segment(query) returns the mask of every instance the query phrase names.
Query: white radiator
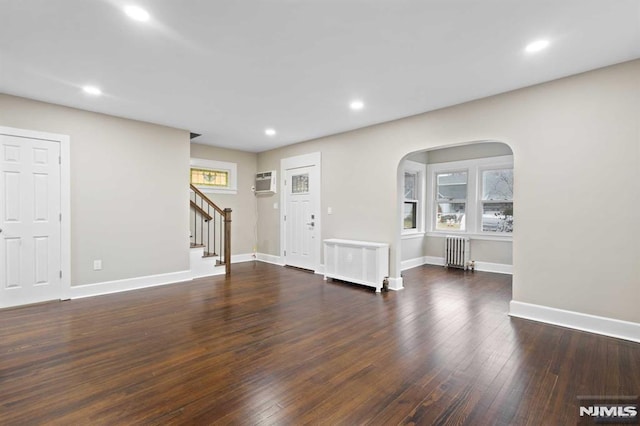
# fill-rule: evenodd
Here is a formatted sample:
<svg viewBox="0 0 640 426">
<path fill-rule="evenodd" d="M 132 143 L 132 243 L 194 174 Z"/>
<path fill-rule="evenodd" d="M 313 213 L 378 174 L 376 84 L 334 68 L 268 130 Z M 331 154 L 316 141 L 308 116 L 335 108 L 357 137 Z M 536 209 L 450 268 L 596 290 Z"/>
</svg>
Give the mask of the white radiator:
<svg viewBox="0 0 640 426">
<path fill-rule="evenodd" d="M 454 267 L 461 268 L 465 270 L 470 267 L 470 240 L 468 237 L 452 236 L 448 235 L 445 239 L 445 267 Z"/>
<path fill-rule="evenodd" d="M 389 275 L 389 244 L 337 239 L 326 239 L 324 243 L 324 260 L 325 264 L 324 279 L 333 278 L 374 287 L 378 293 L 383 286 L 383 282 Z"/>
</svg>

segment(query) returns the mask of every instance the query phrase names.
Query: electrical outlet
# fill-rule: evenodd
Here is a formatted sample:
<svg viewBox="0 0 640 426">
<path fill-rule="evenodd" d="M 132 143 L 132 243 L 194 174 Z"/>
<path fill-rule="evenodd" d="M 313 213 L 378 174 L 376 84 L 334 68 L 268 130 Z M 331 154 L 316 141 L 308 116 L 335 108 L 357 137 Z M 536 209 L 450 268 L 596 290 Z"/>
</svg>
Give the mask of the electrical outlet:
<svg viewBox="0 0 640 426">
<path fill-rule="evenodd" d="M 93 268 L 95 271 L 102 270 L 102 260 L 94 260 L 93 263 Z"/>
</svg>

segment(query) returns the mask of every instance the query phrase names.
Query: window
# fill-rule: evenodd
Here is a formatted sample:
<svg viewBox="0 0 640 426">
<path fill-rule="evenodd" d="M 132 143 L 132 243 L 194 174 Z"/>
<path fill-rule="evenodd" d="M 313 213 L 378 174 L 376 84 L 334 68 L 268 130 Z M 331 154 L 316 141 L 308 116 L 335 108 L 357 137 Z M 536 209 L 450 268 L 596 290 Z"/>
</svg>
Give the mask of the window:
<svg viewBox="0 0 640 426">
<path fill-rule="evenodd" d="M 202 191 L 210 193 L 224 193 L 237 194 L 237 164 L 233 163 L 211 160 L 192 158 L 190 164 L 190 183 Z"/>
<path fill-rule="evenodd" d="M 428 187 L 427 230 L 434 233 L 464 233 L 479 236 L 505 238 L 512 234 L 514 225 L 513 200 L 513 156 L 495 157 L 428 165 L 427 175 L 429 183 Z"/>
<path fill-rule="evenodd" d="M 199 186 L 221 187 L 225 188 L 229 186 L 228 185 L 229 172 L 225 170 L 217 170 L 207 169 L 191 168 L 191 178 L 190 183 Z"/>
<path fill-rule="evenodd" d="M 465 224 L 465 217 L 467 193 L 467 171 L 455 171 L 457 172 L 436 173 L 436 203 L 437 205 L 436 212 L 435 230 L 452 230 L 463 231 L 466 229 Z"/>
<path fill-rule="evenodd" d="M 404 218 L 403 225 L 405 230 L 409 229 L 412 230 L 417 230 L 417 201 L 404 201 Z"/>
<path fill-rule="evenodd" d="M 418 199 L 417 189 L 418 177 L 418 173 L 414 172 L 405 171 L 404 176 L 404 206 L 403 229 L 410 229 L 415 230 L 417 229 Z"/>
<path fill-rule="evenodd" d="M 404 168 L 402 185 L 403 193 L 403 217 L 403 234 L 420 234 L 424 232 L 424 196 L 426 173 L 426 165 L 421 163 L 405 160 L 403 167 Z"/>
<path fill-rule="evenodd" d="M 482 216 L 481 222 L 482 232 L 502 232 L 509 233 L 513 232 L 513 168 L 502 168 L 504 169 L 486 170 L 481 171 L 482 196 L 480 201 Z"/>
<path fill-rule="evenodd" d="M 294 194 L 309 193 L 309 173 L 304 173 L 306 174 L 294 175 L 292 177 L 291 192 Z"/>
</svg>

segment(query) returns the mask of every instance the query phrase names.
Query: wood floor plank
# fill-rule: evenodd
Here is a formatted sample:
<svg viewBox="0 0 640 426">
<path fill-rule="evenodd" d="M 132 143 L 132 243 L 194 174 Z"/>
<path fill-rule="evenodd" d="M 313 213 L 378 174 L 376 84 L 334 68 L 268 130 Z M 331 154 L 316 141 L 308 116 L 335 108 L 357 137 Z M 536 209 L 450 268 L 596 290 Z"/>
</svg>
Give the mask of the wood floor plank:
<svg viewBox="0 0 640 426">
<path fill-rule="evenodd" d="M 512 285 L 510 276 L 426 266 L 404 271 L 404 291 L 376 294 L 370 289 L 336 281 L 323 281 L 321 276 L 258 262 L 236 264 L 232 277 L 215 277 L 119 294 L 0 310 L 0 425 L 138 424 L 156 425 L 207 424 L 294 425 L 306 424 L 349 425 L 429 424 L 511 425 L 526 424 L 576 424 L 578 394 L 635 395 L 640 391 L 640 344 L 507 317 Z"/>
</svg>

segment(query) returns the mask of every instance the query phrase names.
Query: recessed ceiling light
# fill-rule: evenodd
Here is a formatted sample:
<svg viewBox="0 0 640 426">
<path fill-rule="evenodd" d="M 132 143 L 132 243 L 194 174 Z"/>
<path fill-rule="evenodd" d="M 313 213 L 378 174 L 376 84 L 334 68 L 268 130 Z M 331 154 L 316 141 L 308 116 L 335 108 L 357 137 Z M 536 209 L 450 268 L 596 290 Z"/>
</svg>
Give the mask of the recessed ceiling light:
<svg viewBox="0 0 640 426">
<path fill-rule="evenodd" d="M 267 128 L 266 130 L 265 128 L 265 134 L 268 136 L 275 136 L 276 134 L 276 133 L 275 129 L 271 128 Z"/>
<path fill-rule="evenodd" d="M 544 39 L 540 40 L 538 40 L 531 43 L 526 46 L 525 51 L 529 53 L 532 53 L 540 51 L 544 49 L 549 46 L 549 41 Z"/>
<path fill-rule="evenodd" d="M 83 89 L 84 92 L 91 95 L 98 96 L 102 94 L 102 92 L 100 88 L 93 86 L 84 86 Z"/>
<path fill-rule="evenodd" d="M 350 103 L 350 108 L 353 110 L 360 110 L 364 108 L 364 103 L 360 100 L 355 100 Z"/>
<path fill-rule="evenodd" d="M 145 10 L 137 6 L 129 5 L 124 8 L 124 13 L 132 19 L 137 21 L 144 22 L 149 21 L 150 17 L 149 13 Z"/>
</svg>

